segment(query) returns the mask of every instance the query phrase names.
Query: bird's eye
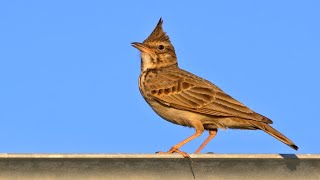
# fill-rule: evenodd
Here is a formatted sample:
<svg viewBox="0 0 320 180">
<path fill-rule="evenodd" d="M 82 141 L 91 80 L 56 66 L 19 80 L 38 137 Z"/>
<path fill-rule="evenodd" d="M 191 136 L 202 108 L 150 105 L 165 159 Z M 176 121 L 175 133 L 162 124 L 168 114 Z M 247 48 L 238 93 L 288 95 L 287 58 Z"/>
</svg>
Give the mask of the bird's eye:
<svg viewBox="0 0 320 180">
<path fill-rule="evenodd" d="M 166 48 L 162 45 L 159 45 L 158 48 L 160 50 L 164 50 Z"/>
</svg>

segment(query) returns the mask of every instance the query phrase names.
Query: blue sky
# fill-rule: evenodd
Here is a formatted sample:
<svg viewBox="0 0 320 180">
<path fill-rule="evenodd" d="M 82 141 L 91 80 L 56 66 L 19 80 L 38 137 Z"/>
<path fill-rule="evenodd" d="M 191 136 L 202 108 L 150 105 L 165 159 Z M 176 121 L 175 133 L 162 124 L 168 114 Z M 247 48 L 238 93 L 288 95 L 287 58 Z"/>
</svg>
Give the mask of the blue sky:
<svg viewBox="0 0 320 180">
<path fill-rule="evenodd" d="M 140 71 L 140 61 L 139 52 L 129 44 L 135 41 L 142 41 L 150 34 L 161 16 L 164 21 L 164 27 L 175 47 L 180 67 L 205 78 L 216 84 L 226 92 L 256 111 L 268 117 L 274 121 L 273 127 L 280 131 L 301 147 L 297 152 L 262 131 L 220 130 L 215 138 L 207 146 L 202 152 L 229 153 L 320 153 L 319 132 L 320 70 L 320 20 L 319 1 L 252 1 L 224 1 L 186 2 L 182 3 L 164 0 L 153 3 L 149 1 L 24 1 L 7 1 L 0 1 L 0 152 L 23 153 L 149 153 L 168 150 L 175 144 L 194 133 L 193 129 L 172 124 L 158 117 L 145 102 L 138 89 L 138 78 Z M 191 153 L 195 151 L 207 135 L 206 131 L 201 137 L 182 147 L 181 150 Z"/>
</svg>

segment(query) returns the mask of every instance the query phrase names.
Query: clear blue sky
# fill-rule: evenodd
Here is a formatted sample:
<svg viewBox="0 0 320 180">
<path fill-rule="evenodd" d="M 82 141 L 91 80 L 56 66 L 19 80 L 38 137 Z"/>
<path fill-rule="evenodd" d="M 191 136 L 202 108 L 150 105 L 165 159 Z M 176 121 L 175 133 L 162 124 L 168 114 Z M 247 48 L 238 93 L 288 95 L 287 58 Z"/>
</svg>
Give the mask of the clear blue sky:
<svg viewBox="0 0 320 180">
<path fill-rule="evenodd" d="M 274 120 L 273 126 L 295 142 L 301 148 L 297 152 L 262 131 L 220 130 L 215 139 L 210 142 L 203 152 L 227 153 L 320 153 L 319 133 L 320 71 L 320 1 L 279 1 L 275 0 L 263 1 L 235 1 L 179 2 L 164 0 L 153 3 L 149 1 L 117 1 L 113 2 L 101 1 L 13 1 L 5 0 L 0 3 L 0 152 L 23 153 L 151 153 L 158 151 L 165 151 L 175 144 L 194 133 L 193 129 L 172 124 L 158 117 L 145 102 L 138 89 L 138 78 L 140 71 L 140 61 L 139 52 L 129 44 L 134 41 L 142 41 L 150 34 L 161 16 L 164 21 L 164 27 L 176 49 L 180 67 L 205 78 L 216 84 L 225 91 L 254 110 Z M 204 133 L 200 138 L 184 146 L 181 150 L 191 153 L 195 151 L 208 134 Z"/>
</svg>

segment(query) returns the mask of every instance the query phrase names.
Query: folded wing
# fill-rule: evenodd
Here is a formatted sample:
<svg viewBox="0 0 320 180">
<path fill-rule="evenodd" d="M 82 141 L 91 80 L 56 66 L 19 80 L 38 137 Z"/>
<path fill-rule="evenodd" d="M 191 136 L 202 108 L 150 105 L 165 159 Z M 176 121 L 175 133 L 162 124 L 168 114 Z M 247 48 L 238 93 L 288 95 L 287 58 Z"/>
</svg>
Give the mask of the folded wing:
<svg viewBox="0 0 320 180">
<path fill-rule="evenodd" d="M 147 93 L 160 103 L 164 105 L 170 106 L 178 109 L 190 111 L 211 116 L 234 117 L 268 123 L 272 123 L 271 120 L 251 110 L 241 103 L 225 93 L 218 87 L 206 80 L 196 76 L 186 71 L 177 68 L 160 70 L 156 73 L 147 74 L 149 80 L 146 81 L 145 86 Z"/>
</svg>

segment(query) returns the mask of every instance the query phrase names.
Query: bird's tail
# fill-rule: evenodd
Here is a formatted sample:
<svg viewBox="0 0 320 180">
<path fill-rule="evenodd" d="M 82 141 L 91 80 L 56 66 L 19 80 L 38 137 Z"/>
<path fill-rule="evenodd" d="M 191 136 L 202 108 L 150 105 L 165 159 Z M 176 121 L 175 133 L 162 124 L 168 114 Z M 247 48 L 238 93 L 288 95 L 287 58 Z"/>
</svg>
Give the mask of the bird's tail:
<svg viewBox="0 0 320 180">
<path fill-rule="evenodd" d="M 277 139 L 286 144 L 292 148 L 296 150 L 298 150 L 298 146 L 297 146 L 288 138 L 269 125 L 265 123 L 254 121 L 249 122 L 258 128 L 266 132 Z"/>
</svg>

